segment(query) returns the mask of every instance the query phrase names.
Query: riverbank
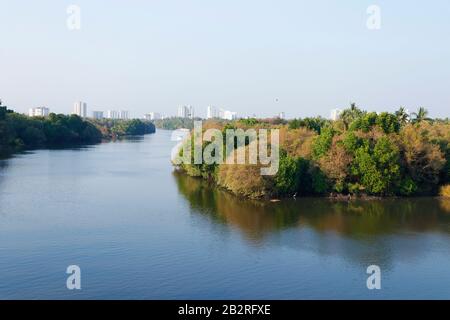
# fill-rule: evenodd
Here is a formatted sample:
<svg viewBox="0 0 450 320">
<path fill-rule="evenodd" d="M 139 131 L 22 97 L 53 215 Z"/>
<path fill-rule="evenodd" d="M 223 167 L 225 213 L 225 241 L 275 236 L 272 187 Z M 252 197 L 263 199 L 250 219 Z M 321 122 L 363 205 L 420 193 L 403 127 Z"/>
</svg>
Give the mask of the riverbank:
<svg viewBox="0 0 450 320">
<path fill-rule="evenodd" d="M 409 197 L 392 195 L 390 196 L 376 196 L 364 194 L 341 194 L 333 192 L 327 194 L 317 195 L 293 195 L 290 197 L 286 196 L 282 197 L 253 197 L 243 196 L 219 185 L 213 180 L 209 179 L 207 180 L 201 177 L 189 174 L 188 174 L 183 170 L 175 169 L 173 173 L 177 176 L 187 176 L 198 184 L 204 184 L 207 188 L 216 189 L 220 192 L 225 192 L 239 201 L 251 201 L 262 204 L 267 203 L 282 203 L 289 202 L 293 200 L 300 200 L 305 197 L 315 199 L 329 200 L 331 202 L 329 203 L 364 202 L 388 200 L 392 201 L 397 200 L 401 200 L 411 198 L 431 198 L 448 203 L 450 200 L 450 196 L 442 190 L 450 189 L 450 185 L 443 186 L 438 194 L 433 196 L 426 195 Z"/>
<path fill-rule="evenodd" d="M 130 120 L 111 120 L 107 119 L 103 120 L 84 119 L 74 115 L 65 115 L 52 113 L 47 117 L 29 117 L 15 112 L 4 107 L 1 107 L 0 114 L 0 156 L 5 157 L 13 153 L 23 150 L 28 150 L 40 148 L 56 148 L 74 146 L 89 145 L 121 138 L 126 136 L 143 135 L 155 132 L 155 127 L 153 123 L 136 119 Z"/>
</svg>

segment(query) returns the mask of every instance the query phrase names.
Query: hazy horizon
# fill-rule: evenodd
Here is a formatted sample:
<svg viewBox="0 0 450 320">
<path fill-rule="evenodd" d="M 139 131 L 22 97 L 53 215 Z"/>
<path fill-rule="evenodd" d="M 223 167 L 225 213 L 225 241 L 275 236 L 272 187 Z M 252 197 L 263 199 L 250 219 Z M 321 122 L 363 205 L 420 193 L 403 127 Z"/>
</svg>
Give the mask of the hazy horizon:
<svg viewBox="0 0 450 320">
<path fill-rule="evenodd" d="M 93 110 L 129 110 L 132 117 L 140 117 L 147 112 L 157 112 L 170 116 L 175 115 L 179 105 L 193 105 L 197 116 L 206 117 L 206 106 L 211 105 L 238 112 L 239 116 L 254 115 L 268 117 L 283 111 L 288 118 L 320 115 L 328 118 L 331 108 L 345 108 L 353 101 L 363 108 L 376 111 L 393 111 L 403 106 L 414 112 L 421 105 L 429 110 L 432 117 L 448 117 L 450 102 L 448 87 L 450 80 L 450 45 L 446 39 L 450 31 L 450 1 L 438 0 L 431 3 L 415 1 L 348 1 L 344 4 L 337 1 L 237 1 L 215 2 L 199 1 L 138 1 L 131 3 L 115 1 L 56 1 L 45 0 L 37 2 L 0 0 L 0 71 L 0 97 L 4 103 L 19 112 L 26 112 L 30 107 L 46 106 L 56 113 L 71 113 L 74 101 L 87 101 L 89 116 Z M 81 30 L 68 30 L 66 8 L 73 4 L 81 7 Z M 369 16 L 366 11 L 371 4 L 381 8 L 381 30 L 369 30 L 365 24 Z"/>
</svg>

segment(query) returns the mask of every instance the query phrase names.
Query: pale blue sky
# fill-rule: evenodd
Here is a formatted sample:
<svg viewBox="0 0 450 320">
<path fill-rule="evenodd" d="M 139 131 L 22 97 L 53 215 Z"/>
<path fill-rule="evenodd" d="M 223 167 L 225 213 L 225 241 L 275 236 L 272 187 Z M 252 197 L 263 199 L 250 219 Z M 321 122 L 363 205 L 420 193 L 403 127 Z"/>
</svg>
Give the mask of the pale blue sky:
<svg viewBox="0 0 450 320">
<path fill-rule="evenodd" d="M 376 110 L 393 110 L 402 105 L 414 111 L 419 105 L 429 108 L 432 116 L 448 117 L 450 107 L 450 0 L 414 1 L 317 0 L 313 1 L 223 0 L 164 0 L 142 1 L 94 0 L 50 1 L 0 0 L 0 96 L 6 104 L 21 112 L 31 107 L 46 105 L 56 112 L 69 113 L 75 100 L 87 101 L 89 110 L 127 109 L 136 117 L 151 111 L 174 115 L 179 104 L 192 104 L 200 116 L 205 116 L 207 105 L 222 106 L 243 115 L 269 116 L 283 110 L 289 118 L 316 115 L 329 116 L 330 109 L 347 106 L 352 100 L 366 108 Z M 66 26 L 66 9 L 71 3 L 81 6 L 81 31 L 69 31 Z M 381 30 L 375 31 L 366 28 L 367 6 L 377 4 L 381 9 Z"/>
</svg>

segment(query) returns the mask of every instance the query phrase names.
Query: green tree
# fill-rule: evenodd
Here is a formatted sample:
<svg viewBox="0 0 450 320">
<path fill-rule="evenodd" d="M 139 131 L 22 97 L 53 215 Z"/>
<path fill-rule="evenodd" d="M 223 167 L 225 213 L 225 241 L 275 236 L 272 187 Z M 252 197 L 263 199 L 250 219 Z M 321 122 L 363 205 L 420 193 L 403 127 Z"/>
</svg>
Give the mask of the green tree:
<svg viewBox="0 0 450 320">
<path fill-rule="evenodd" d="M 329 127 L 323 129 L 321 134 L 319 136 L 315 137 L 312 148 L 312 153 L 313 159 L 318 159 L 324 155 L 325 155 L 331 146 L 333 138 L 336 132 L 335 132 L 333 128 Z"/>
<path fill-rule="evenodd" d="M 386 137 L 381 137 L 376 143 L 372 151 L 368 143 L 357 149 L 355 153 L 355 156 L 352 168 L 352 174 L 357 177 L 357 181 L 363 186 L 365 191 L 370 194 L 383 195 L 391 195 L 395 194 L 397 184 L 398 184 L 400 177 L 399 154 L 399 149 Z"/>
<path fill-rule="evenodd" d="M 349 129 L 351 123 L 365 114 L 365 112 L 358 108 L 355 103 L 351 103 L 350 108 L 346 109 L 341 113 L 340 118 L 344 124 L 345 129 L 348 130 L 348 127 Z"/>
<path fill-rule="evenodd" d="M 316 132 L 320 134 L 322 129 L 326 126 L 329 125 L 329 121 L 321 117 L 306 117 L 308 118 L 300 119 L 294 119 L 290 121 L 289 120 L 288 127 L 290 129 L 307 128 L 308 129 Z"/>
<path fill-rule="evenodd" d="M 311 179 L 308 173 L 309 165 L 308 161 L 304 159 L 300 158 L 294 158 L 289 156 L 283 149 L 280 153 L 279 169 L 275 178 L 275 186 L 276 190 L 279 195 L 287 195 L 291 196 L 297 193 L 302 194 L 311 193 Z"/>
<path fill-rule="evenodd" d="M 387 134 L 394 133 L 398 133 L 400 130 L 401 124 L 397 116 L 393 114 L 386 112 L 382 112 L 384 113 L 379 114 L 376 119 L 376 124 Z"/>
<path fill-rule="evenodd" d="M 431 119 L 429 118 L 428 117 L 428 110 L 423 107 L 420 107 L 417 113 L 412 113 L 413 117 L 414 115 L 413 123 L 419 123 L 423 121 L 428 121 Z"/>
<path fill-rule="evenodd" d="M 364 132 L 368 132 L 377 122 L 377 118 L 378 118 L 377 114 L 375 112 L 371 112 L 362 115 L 354 119 L 353 121 L 348 128 L 350 131 L 361 130 Z"/>
<path fill-rule="evenodd" d="M 400 107 L 395 113 L 396 116 L 398 121 L 401 125 L 402 126 L 406 125 L 409 121 L 410 116 L 409 115 L 404 107 Z"/>
</svg>

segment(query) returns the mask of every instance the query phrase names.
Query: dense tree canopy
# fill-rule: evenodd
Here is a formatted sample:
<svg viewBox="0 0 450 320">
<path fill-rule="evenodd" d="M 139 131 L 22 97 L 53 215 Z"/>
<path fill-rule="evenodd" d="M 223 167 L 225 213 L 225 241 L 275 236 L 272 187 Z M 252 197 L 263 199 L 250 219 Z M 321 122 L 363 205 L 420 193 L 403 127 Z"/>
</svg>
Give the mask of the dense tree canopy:
<svg viewBox="0 0 450 320">
<path fill-rule="evenodd" d="M 29 117 L 21 114 L 15 113 L 5 107 L 0 107 L 0 154 L 4 154 L 22 148 L 30 148 L 78 144 L 88 144 L 101 142 L 104 139 L 108 139 L 125 135 L 140 135 L 154 132 L 155 128 L 152 123 L 139 120 L 118 120 L 110 122 L 104 121 L 85 120 L 76 115 L 65 115 L 52 113 L 47 117 Z"/>
</svg>

